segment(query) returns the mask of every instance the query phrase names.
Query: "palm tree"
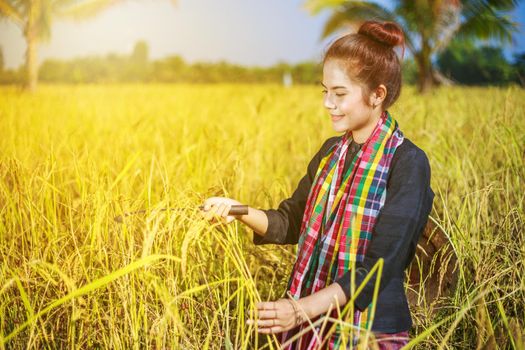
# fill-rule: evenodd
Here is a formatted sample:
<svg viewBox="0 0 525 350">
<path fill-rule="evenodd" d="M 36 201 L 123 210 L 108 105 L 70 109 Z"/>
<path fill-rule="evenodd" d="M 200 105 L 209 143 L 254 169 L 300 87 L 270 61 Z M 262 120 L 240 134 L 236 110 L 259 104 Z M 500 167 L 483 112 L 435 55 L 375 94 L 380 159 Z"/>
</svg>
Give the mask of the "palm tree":
<svg viewBox="0 0 525 350">
<path fill-rule="evenodd" d="M 480 39 L 485 40 L 494 39 L 504 43 L 512 43 L 512 34 L 517 31 L 518 25 L 508 18 L 508 12 L 513 10 L 518 4 L 519 0 L 398 0 L 393 2 L 394 8 L 390 10 L 379 4 L 371 1 L 314 0 L 306 0 L 306 6 L 314 15 L 325 9 L 334 10 L 325 25 L 322 36 L 324 38 L 348 26 L 352 28 L 359 22 L 370 19 L 397 22 L 404 30 L 407 49 L 412 53 L 418 69 L 418 88 L 419 92 L 425 92 L 446 80 L 432 64 L 432 59 L 449 45 L 452 39 L 473 42 Z"/>
<path fill-rule="evenodd" d="M 55 17 L 66 17 L 78 19 L 90 17 L 98 13 L 108 7 L 117 3 L 122 2 L 122 0 L 0 0 L 0 17 L 5 17 L 15 23 L 22 30 L 27 45 L 25 66 L 26 70 L 26 87 L 33 92 L 36 88 L 38 77 L 37 54 L 37 46 L 40 40 L 50 40 L 52 20 Z"/>
</svg>

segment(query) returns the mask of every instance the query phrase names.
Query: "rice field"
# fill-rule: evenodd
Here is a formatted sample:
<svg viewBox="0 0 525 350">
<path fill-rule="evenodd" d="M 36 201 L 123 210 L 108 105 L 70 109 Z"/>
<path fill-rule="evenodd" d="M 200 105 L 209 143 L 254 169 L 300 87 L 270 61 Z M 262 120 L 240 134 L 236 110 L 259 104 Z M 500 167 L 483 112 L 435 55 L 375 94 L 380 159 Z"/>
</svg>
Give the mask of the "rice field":
<svg viewBox="0 0 525 350">
<path fill-rule="evenodd" d="M 282 296 L 295 256 L 295 246 L 253 246 L 252 232 L 239 222 L 223 227 L 204 222 L 197 208 L 209 196 L 228 196 L 256 208 L 274 208 L 293 192 L 310 159 L 326 138 L 336 135 L 322 106 L 321 86 L 216 85 L 42 85 L 33 96 L 11 87 L 0 87 L 0 348 L 232 349 L 277 348 L 275 338 L 259 334 L 244 322 L 249 309 L 259 300 L 274 300 Z M 405 135 L 428 154 L 432 171 L 432 187 L 436 195 L 431 216 L 451 238 L 457 253 L 460 271 L 457 287 L 436 313 L 430 314 L 424 306 L 413 309 L 412 345 L 414 349 L 525 349 L 525 163 L 525 90 L 516 87 L 500 88 L 443 87 L 426 96 L 416 95 L 412 87 L 405 87 L 399 101 L 390 109 Z M 124 212 L 146 209 L 146 213 L 126 217 L 122 224 L 113 219 Z"/>
</svg>

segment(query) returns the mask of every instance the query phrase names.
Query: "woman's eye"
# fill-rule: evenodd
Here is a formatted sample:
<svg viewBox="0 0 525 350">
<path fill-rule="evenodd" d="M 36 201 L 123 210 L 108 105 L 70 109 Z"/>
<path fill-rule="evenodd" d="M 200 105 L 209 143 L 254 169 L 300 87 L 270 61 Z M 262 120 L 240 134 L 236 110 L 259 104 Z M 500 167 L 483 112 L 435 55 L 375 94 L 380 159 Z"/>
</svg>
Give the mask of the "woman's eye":
<svg viewBox="0 0 525 350">
<path fill-rule="evenodd" d="M 335 93 L 335 94 L 337 97 L 341 97 L 346 95 L 346 93 Z M 326 90 L 322 90 L 323 95 L 324 94 L 327 94 L 328 91 Z"/>
</svg>

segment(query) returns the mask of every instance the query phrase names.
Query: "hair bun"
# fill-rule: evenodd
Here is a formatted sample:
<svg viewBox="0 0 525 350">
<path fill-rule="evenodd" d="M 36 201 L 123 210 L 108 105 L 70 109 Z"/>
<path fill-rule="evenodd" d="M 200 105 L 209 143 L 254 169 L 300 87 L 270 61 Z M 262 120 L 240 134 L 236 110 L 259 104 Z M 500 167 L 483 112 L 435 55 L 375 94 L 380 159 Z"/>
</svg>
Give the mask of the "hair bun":
<svg viewBox="0 0 525 350">
<path fill-rule="evenodd" d="M 366 36 L 378 42 L 393 48 L 398 45 L 404 44 L 404 35 L 402 30 L 400 26 L 393 22 L 388 22 L 366 21 L 359 27 L 358 33 Z"/>
</svg>

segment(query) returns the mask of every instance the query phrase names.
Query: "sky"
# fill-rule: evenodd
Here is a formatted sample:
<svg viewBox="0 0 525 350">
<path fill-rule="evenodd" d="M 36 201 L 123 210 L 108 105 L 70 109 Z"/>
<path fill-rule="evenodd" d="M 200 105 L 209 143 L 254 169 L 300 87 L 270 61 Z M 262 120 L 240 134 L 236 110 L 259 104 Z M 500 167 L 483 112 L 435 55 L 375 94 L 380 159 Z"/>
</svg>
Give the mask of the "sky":
<svg viewBox="0 0 525 350">
<path fill-rule="evenodd" d="M 130 54 L 137 40 L 144 40 L 148 43 L 151 60 L 173 55 L 179 55 L 189 62 L 202 61 L 213 62 L 224 60 L 237 64 L 267 66 L 280 62 L 296 63 L 308 60 L 319 60 L 324 50 L 334 36 L 321 40 L 322 28 L 330 14 L 326 11 L 314 16 L 309 14 L 304 7 L 305 0 L 179 0 L 176 4 L 168 0 L 126 0 L 111 7 L 88 19 L 77 21 L 56 18 L 52 26 L 51 41 L 39 44 L 38 59 L 40 63 L 47 58 L 59 58 L 63 59 L 91 55 L 104 55 L 108 53 Z M 20 29 L 13 23 L 4 19 L 0 23 L 0 46 L 3 50 L 5 68 L 16 68 L 23 64 L 26 46 Z M 519 8 L 513 14 L 513 19 L 520 24 L 520 34 L 516 35 L 514 46 L 505 49 L 506 58 L 512 59 L 512 53 L 525 51 L 525 1 L 521 1 Z M 379 0 L 384 6 L 391 7 L 391 1 Z"/>
</svg>

